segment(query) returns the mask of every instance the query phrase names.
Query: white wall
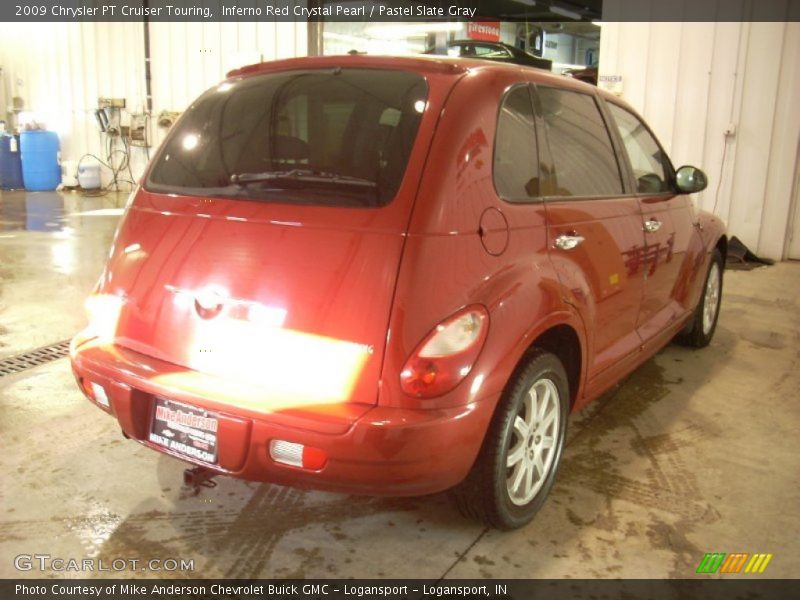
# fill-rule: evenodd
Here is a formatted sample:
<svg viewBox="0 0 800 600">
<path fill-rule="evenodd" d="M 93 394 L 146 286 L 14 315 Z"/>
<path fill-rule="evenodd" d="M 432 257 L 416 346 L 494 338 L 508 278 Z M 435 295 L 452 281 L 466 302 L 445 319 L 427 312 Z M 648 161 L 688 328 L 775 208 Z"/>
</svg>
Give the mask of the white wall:
<svg viewBox="0 0 800 600">
<path fill-rule="evenodd" d="M 152 86 L 154 111 L 167 110 L 182 110 L 204 90 L 219 82 L 229 70 L 251 63 L 307 55 L 307 23 L 248 22 L 236 23 L 171 23 L 159 22 L 150 24 Z"/>
<path fill-rule="evenodd" d="M 775 259 L 785 258 L 792 204 L 792 195 L 800 135 L 800 23 L 765 22 L 721 23 L 656 23 L 606 23 L 602 25 L 599 75 L 623 75 L 623 97 L 645 116 L 677 166 L 693 163 L 707 171 L 710 187 L 696 198 L 700 206 L 721 216 L 727 222 L 729 231 L 760 255 Z M 723 133 L 731 123 L 736 129 L 735 135 L 727 137 Z"/>
<path fill-rule="evenodd" d="M 24 99 L 26 110 L 34 111 L 52 129 L 61 134 L 62 160 L 78 160 L 87 152 L 106 158 L 94 116 L 98 97 L 122 97 L 126 99 L 128 112 L 144 112 L 146 105 L 144 54 L 144 23 L 0 23 L 0 58 L 7 101 L 17 95 Z M 255 62 L 305 55 L 307 50 L 307 23 L 263 23 L 150 23 L 151 77 L 154 117 L 163 110 L 181 111 L 204 90 L 222 79 L 231 68 Z M 145 149 L 133 147 L 131 151 L 134 177 L 139 178 L 146 163 Z M 164 130 L 152 126 L 151 137 L 156 144 L 163 140 Z"/>
<path fill-rule="evenodd" d="M 133 111 L 144 102 L 144 80 L 143 37 L 141 24 L 110 23 L 101 25 L 90 23 L 31 23 L 17 24 L 1 23 L 0 28 L 0 65 L 3 69 L 3 80 L 8 101 L 14 96 L 22 97 L 26 111 L 31 111 L 51 129 L 58 132 L 61 140 L 62 158 L 77 160 L 85 153 L 94 153 L 106 158 L 94 114 L 98 97 L 124 97 Z"/>
</svg>

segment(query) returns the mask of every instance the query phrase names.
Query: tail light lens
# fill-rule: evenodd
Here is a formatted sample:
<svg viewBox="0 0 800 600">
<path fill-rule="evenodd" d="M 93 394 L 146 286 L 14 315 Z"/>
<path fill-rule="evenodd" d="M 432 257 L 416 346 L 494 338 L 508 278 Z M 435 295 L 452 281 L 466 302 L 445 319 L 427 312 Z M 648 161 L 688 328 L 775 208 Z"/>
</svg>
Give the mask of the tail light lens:
<svg viewBox="0 0 800 600">
<path fill-rule="evenodd" d="M 488 332 L 489 318 L 487 310 L 478 304 L 466 308 L 440 323 L 419 345 L 407 361 L 400 375 L 401 385 L 404 392 L 415 397 L 428 398 L 439 396 L 455 388 L 470 372 L 482 348 Z"/>
<path fill-rule="evenodd" d="M 303 445 L 282 440 L 271 440 L 269 446 L 269 455 L 272 460 L 279 463 L 314 471 L 320 471 L 327 463 L 327 455 L 323 450 Z"/>
</svg>

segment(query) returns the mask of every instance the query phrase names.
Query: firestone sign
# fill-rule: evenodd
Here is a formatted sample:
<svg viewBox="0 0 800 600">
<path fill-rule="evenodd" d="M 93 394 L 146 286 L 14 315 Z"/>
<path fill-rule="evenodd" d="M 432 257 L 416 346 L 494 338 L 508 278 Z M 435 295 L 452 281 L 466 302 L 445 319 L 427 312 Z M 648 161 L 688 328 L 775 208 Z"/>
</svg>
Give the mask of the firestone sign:
<svg viewBox="0 0 800 600">
<path fill-rule="evenodd" d="M 476 40 L 485 41 L 498 42 L 500 39 L 500 21 L 476 21 L 467 23 L 467 34 L 468 38 Z"/>
</svg>

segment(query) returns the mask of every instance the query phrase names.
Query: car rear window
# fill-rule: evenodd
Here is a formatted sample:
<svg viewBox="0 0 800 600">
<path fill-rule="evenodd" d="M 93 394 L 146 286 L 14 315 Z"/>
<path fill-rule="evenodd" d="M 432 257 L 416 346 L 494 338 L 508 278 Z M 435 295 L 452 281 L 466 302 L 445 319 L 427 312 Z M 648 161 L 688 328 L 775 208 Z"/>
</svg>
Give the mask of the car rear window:
<svg viewBox="0 0 800 600">
<path fill-rule="evenodd" d="M 396 70 L 338 69 L 299 70 L 259 75 L 225 83 L 205 93 L 187 110 L 166 142 L 149 175 L 146 186 L 151 191 L 203 196 L 216 196 L 306 204 L 362 207 L 383 206 L 393 199 L 402 180 L 427 99 L 427 84 L 419 74 Z"/>
</svg>

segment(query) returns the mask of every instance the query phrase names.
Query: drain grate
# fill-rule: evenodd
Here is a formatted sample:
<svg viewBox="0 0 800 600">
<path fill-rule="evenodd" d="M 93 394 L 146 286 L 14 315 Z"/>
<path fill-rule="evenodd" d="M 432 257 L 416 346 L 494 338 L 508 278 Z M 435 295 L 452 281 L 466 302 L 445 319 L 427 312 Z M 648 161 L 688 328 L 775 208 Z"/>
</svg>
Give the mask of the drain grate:
<svg viewBox="0 0 800 600">
<path fill-rule="evenodd" d="M 46 346 L 21 354 L 0 360 L 0 377 L 13 374 L 48 363 L 67 356 L 69 352 L 69 346 L 70 340 L 65 340 L 52 345 Z"/>
</svg>

